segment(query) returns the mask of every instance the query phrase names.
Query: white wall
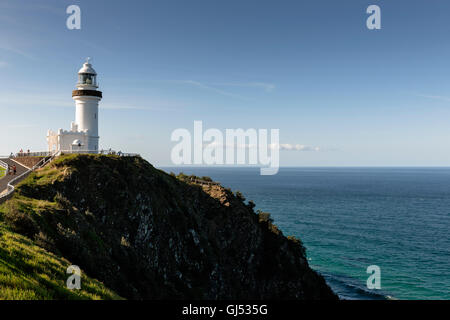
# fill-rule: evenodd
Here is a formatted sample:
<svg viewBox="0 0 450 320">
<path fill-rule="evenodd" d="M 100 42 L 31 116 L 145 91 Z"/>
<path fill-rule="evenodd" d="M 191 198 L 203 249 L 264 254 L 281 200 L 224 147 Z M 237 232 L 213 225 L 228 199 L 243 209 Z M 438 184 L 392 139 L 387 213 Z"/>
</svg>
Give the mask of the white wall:
<svg viewBox="0 0 450 320">
<path fill-rule="evenodd" d="M 98 104 L 101 98 L 97 97 L 85 96 L 76 96 L 72 99 L 74 99 L 76 103 L 76 111 L 75 122 L 78 126 L 78 130 L 81 131 L 88 130 L 91 136 L 98 137 Z"/>
</svg>

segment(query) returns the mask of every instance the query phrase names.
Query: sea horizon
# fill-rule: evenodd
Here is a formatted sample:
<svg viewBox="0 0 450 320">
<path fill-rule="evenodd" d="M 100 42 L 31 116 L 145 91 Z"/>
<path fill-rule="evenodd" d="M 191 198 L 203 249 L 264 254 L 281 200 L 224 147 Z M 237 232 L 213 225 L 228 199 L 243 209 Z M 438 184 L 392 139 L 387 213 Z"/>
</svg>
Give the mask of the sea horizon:
<svg viewBox="0 0 450 320">
<path fill-rule="evenodd" d="M 347 166 L 280 166 L 279 169 L 286 168 L 450 168 L 450 166 L 436 166 L 430 165 L 410 166 L 406 165 L 400 166 L 388 165 L 390 166 L 380 166 L 376 165 L 368 166 L 351 165 Z M 250 166 L 228 165 L 188 165 L 184 166 L 174 165 L 155 165 L 156 168 L 251 168 L 260 169 L 260 166 Z M 148 160 L 150 163 L 152 162 Z"/>
</svg>

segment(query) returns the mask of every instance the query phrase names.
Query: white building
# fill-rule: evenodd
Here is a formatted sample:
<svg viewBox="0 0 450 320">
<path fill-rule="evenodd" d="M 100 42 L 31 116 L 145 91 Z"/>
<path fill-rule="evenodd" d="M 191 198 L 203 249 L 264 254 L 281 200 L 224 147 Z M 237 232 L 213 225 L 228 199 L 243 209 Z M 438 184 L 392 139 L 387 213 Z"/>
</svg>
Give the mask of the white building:
<svg viewBox="0 0 450 320">
<path fill-rule="evenodd" d="M 56 132 L 49 130 L 47 135 L 48 151 L 84 151 L 97 152 L 99 148 L 98 117 L 98 104 L 102 97 L 102 92 L 97 90 L 97 74 L 90 63 L 88 58 L 78 73 L 78 83 L 76 84 L 77 90 L 73 90 L 72 96 L 75 101 L 76 110 L 75 117 L 75 121 L 71 123 L 71 127 L 69 131 L 61 129 Z"/>
</svg>

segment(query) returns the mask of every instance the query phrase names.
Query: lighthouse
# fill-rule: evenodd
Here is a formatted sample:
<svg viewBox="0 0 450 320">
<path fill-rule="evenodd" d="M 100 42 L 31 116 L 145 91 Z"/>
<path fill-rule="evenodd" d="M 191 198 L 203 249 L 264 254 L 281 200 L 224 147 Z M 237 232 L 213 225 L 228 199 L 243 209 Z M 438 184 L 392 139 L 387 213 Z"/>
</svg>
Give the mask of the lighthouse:
<svg viewBox="0 0 450 320">
<path fill-rule="evenodd" d="M 98 127 L 98 106 L 99 102 L 102 98 L 102 92 L 97 90 L 98 89 L 97 80 L 97 74 L 90 63 L 89 64 L 89 57 L 78 73 L 78 77 L 77 90 L 73 90 L 72 96 L 75 101 L 76 107 L 75 125 L 79 131 L 87 132 L 88 133 L 86 149 L 90 151 L 98 151 L 99 142 Z"/>
<path fill-rule="evenodd" d="M 75 102 L 75 121 L 71 123 L 71 130 L 66 130 L 60 129 L 56 132 L 49 130 L 47 135 L 48 149 L 51 152 L 57 151 L 68 152 L 86 152 L 97 153 L 99 149 L 99 114 L 98 110 L 99 103 L 102 98 L 102 92 L 98 90 L 97 74 L 90 62 L 90 58 L 87 58 L 86 61 L 78 72 L 78 80 L 76 84 L 76 89 L 72 91 L 72 97 Z"/>
</svg>

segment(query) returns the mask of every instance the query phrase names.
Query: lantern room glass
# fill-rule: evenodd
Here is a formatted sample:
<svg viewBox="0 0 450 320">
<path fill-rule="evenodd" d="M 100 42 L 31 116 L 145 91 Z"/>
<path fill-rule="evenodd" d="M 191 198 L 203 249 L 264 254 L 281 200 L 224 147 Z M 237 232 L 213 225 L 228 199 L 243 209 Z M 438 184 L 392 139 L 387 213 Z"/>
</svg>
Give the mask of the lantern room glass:
<svg viewBox="0 0 450 320">
<path fill-rule="evenodd" d="M 91 85 L 96 86 L 97 84 L 96 79 L 96 75 L 85 73 L 83 73 L 78 75 L 78 84 L 87 85 Z"/>
</svg>

